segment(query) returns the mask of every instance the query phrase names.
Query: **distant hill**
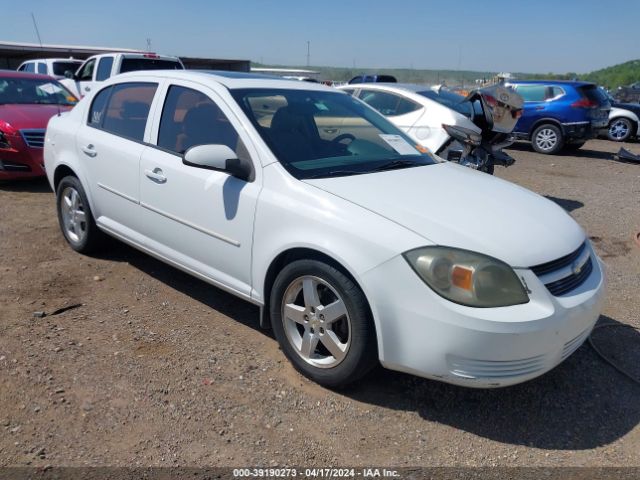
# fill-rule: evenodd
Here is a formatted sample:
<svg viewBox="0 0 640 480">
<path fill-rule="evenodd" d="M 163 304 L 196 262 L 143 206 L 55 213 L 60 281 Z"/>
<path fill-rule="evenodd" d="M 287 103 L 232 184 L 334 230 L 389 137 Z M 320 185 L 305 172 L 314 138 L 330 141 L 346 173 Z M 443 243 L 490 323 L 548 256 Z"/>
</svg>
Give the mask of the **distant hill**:
<svg viewBox="0 0 640 480">
<path fill-rule="evenodd" d="M 349 68 L 316 66 L 306 67 L 302 66 L 294 67 L 289 66 L 263 65 L 255 63 L 251 65 L 258 67 L 287 68 L 307 68 L 319 72 L 320 80 L 347 81 L 358 74 L 367 73 L 387 74 L 395 76 L 399 82 L 426 84 L 434 84 L 445 83 L 451 86 L 469 86 L 474 85 L 476 79 L 492 78 L 498 72 L 413 69 L 384 69 L 362 68 Z M 612 89 L 640 81 L 640 60 L 634 60 L 588 73 L 579 74 L 574 72 L 560 74 L 550 73 L 545 74 L 516 72 L 514 76 L 519 79 L 555 79 L 570 80 L 577 79 L 591 81 Z"/>
</svg>

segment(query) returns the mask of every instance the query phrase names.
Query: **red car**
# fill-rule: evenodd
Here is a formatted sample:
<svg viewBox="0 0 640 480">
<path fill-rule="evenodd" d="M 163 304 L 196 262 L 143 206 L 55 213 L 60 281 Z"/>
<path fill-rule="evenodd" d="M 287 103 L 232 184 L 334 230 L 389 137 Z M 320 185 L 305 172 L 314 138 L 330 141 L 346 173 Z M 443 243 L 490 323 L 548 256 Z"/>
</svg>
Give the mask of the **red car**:
<svg viewBox="0 0 640 480">
<path fill-rule="evenodd" d="M 45 130 L 49 119 L 60 112 L 69 110 L 77 103 L 77 99 L 63 86 L 50 76 L 3 70 L 0 70 L 0 181 L 28 177 L 44 176 L 43 153 Z"/>
</svg>

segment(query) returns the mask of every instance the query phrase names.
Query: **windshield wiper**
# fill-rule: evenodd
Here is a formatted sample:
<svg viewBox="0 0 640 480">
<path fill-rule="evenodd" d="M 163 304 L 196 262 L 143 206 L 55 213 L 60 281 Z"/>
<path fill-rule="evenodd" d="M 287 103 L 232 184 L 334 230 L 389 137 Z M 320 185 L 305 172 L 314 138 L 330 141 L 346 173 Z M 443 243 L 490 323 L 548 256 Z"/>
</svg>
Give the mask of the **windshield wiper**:
<svg viewBox="0 0 640 480">
<path fill-rule="evenodd" d="M 400 159 L 396 159 L 383 164 L 379 166 L 372 169 L 371 171 L 381 171 L 397 169 L 406 168 L 414 166 L 419 166 L 424 164 L 412 160 Z"/>
</svg>

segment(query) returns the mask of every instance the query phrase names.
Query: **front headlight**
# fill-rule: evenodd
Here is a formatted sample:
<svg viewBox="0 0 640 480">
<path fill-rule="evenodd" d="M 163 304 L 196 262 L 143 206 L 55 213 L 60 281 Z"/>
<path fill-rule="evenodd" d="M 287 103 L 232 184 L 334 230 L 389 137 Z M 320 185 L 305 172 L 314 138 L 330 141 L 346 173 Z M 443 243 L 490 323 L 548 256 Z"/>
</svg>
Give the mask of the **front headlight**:
<svg viewBox="0 0 640 480">
<path fill-rule="evenodd" d="M 6 149 L 11 148 L 11 146 L 9 142 L 4 133 L 5 132 L 0 131 L 0 148 Z"/>
<path fill-rule="evenodd" d="M 481 254 L 461 249 L 438 246 L 431 246 L 412 250 L 403 254 L 406 260 L 425 283 L 441 296 L 455 303 L 473 307 L 500 307 L 527 303 L 529 298 L 525 289 L 512 268 L 500 260 Z"/>
</svg>

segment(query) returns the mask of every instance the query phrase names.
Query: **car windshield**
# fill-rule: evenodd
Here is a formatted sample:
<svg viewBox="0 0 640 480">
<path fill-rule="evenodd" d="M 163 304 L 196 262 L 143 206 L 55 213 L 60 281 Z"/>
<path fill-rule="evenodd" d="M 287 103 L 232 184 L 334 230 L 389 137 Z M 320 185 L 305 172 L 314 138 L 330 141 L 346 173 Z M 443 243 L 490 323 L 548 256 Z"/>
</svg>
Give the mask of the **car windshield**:
<svg viewBox="0 0 640 480">
<path fill-rule="evenodd" d="M 183 66 L 176 60 L 167 60 L 150 58 L 130 57 L 125 57 L 122 61 L 120 69 L 120 73 L 131 72 L 129 71 L 152 70 L 182 70 Z"/>
<path fill-rule="evenodd" d="M 67 71 L 74 73 L 83 62 L 77 61 L 57 61 L 53 63 L 53 74 L 59 76 L 64 76 Z"/>
<path fill-rule="evenodd" d="M 354 175 L 398 168 L 406 168 L 435 164 L 432 156 L 379 114 L 351 96 L 340 92 L 279 89 L 239 89 L 230 91 L 282 165 L 296 178 L 301 179 Z"/>
<path fill-rule="evenodd" d="M 465 97 L 463 96 L 442 88 L 437 91 L 430 89 L 417 92 L 420 95 L 456 111 L 469 118 L 473 117 L 473 106 L 468 102 L 464 102 Z"/>
<path fill-rule="evenodd" d="M 40 104 L 75 105 L 78 101 L 69 91 L 56 81 L 48 79 L 20 78 L 0 78 L 0 104 Z"/>
</svg>

